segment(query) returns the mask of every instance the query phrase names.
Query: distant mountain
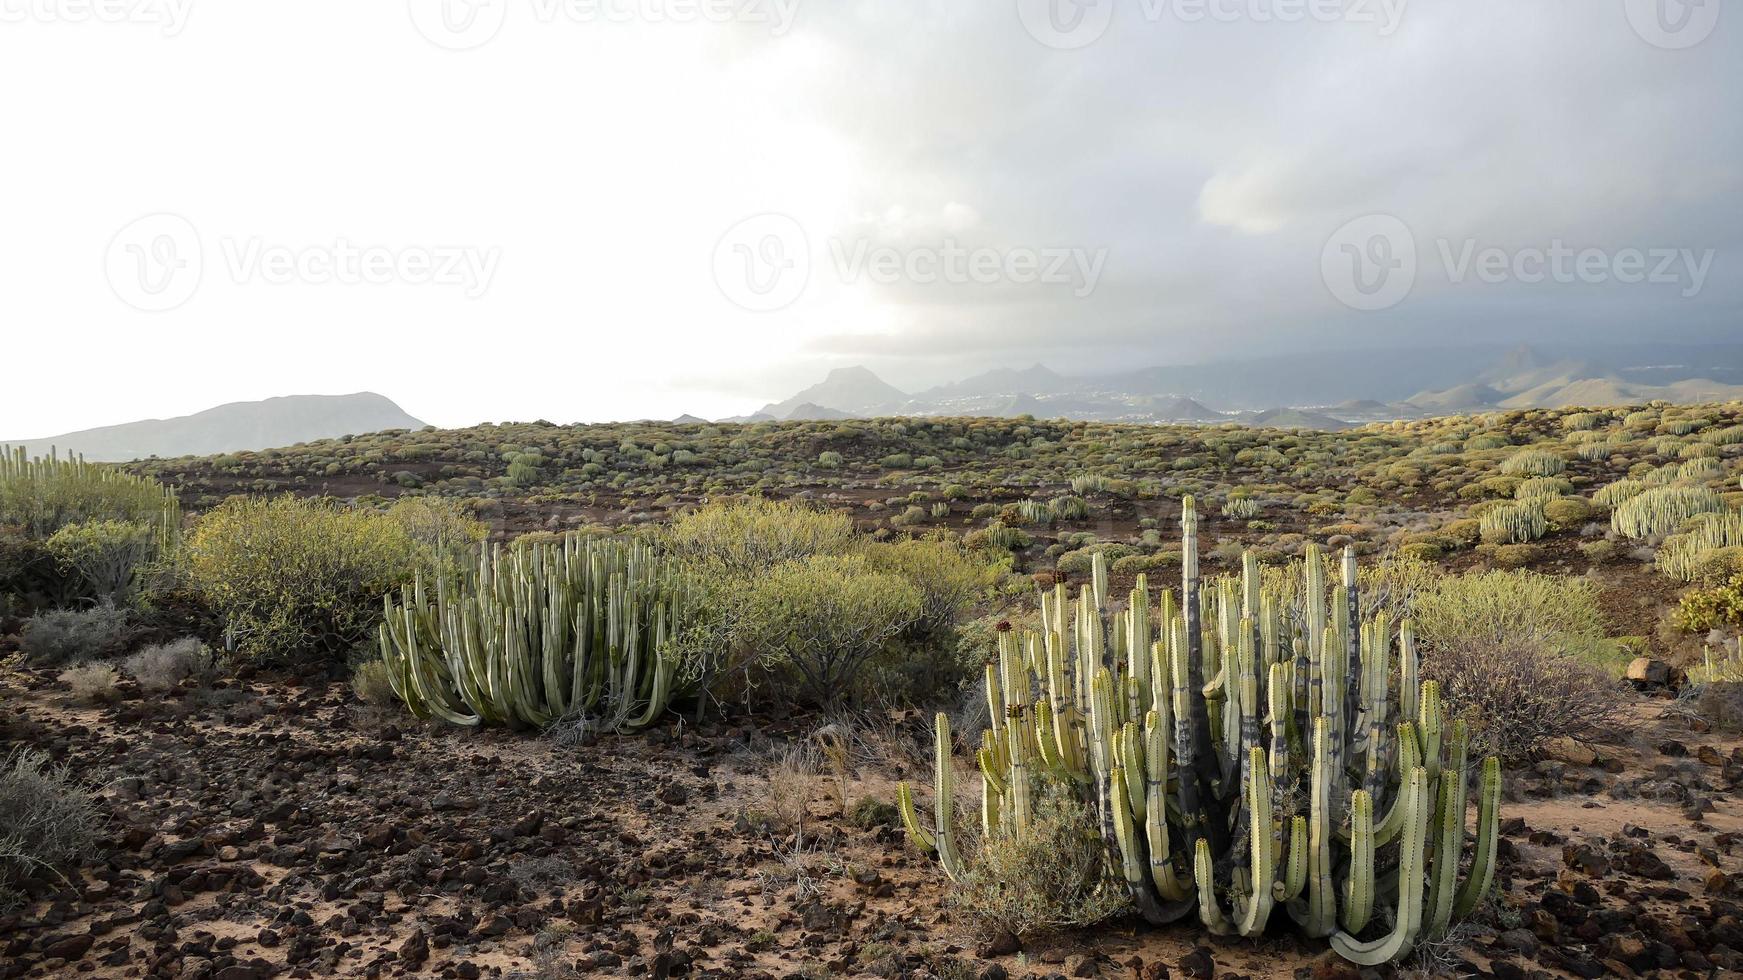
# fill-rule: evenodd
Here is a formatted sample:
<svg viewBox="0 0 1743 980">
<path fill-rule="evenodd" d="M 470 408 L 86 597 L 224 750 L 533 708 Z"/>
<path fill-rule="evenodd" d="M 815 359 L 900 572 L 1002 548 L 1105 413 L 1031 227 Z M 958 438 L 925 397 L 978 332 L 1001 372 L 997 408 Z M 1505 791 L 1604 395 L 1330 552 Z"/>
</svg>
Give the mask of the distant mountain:
<svg viewBox="0 0 1743 980">
<path fill-rule="evenodd" d="M 852 413 L 837 410 L 811 403 L 806 403 L 793 408 L 784 418 L 788 421 L 824 421 L 848 419 L 855 417 Z"/>
<path fill-rule="evenodd" d="M 42 438 L 9 441 L 10 446 L 23 446 L 29 455 L 46 455 L 52 446 L 63 454 L 81 454 L 93 461 L 121 462 L 153 456 L 207 455 L 282 447 L 313 440 L 392 429 L 422 429 L 426 424 L 402 411 L 393 401 L 379 394 L 367 392 L 340 396 L 311 395 L 278 397 L 260 401 L 231 403 L 184 417 L 138 421 Z"/>
<path fill-rule="evenodd" d="M 686 413 L 680 415 L 671 421 L 675 424 L 706 424 L 707 420 Z"/>
<path fill-rule="evenodd" d="M 1211 409 L 1194 399 L 1182 396 L 1147 399 L 1144 407 L 1159 420 L 1168 421 L 1229 421 L 1229 416 Z"/>
<path fill-rule="evenodd" d="M 1686 369 L 1683 377 L 1677 377 L 1661 366 L 1652 381 L 1626 379 L 1617 371 L 1586 359 L 1551 360 L 1528 346 L 1514 348 L 1481 374 L 1477 382 L 1418 393 L 1409 399 L 1410 403 L 1426 412 L 1439 414 L 1497 409 L 1593 407 L 1639 404 L 1659 399 L 1675 402 L 1719 402 L 1743 399 L 1743 384 L 1730 384 L 1703 377 L 1686 376 L 1695 369 Z"/>
<path fill-rule="evenodd" d="M 1279 408 L 1257 413 L 1240 419 L 1245 424 L 1257 427 L 1280 428 L 1295 428 L 1328 431 L 1339 431 L 1355 427 L 1352 423 L 1320 413 L 1296 409 Z"/>
<path fill-rule="evenodd" d="M 917 401 L 932 402 L 964 397 L 1021 394 L 1035 395 L 1054 394 L 1072 390 L 1078 385 L 1039 363 L 1027 369 L 1019 370 L 1005 368 L 997 369 L 924 391 L 915 396 Z"/>
<path fill-rule="evenodd" d="M 720 420 L 728 422 L 877 416 L 1008 417 L 1142 423 L 1235 421 L 1250 424 L 1339 429 L 1355 424 L 1515 408 L 1637 404 L 1659 399 L 1682 402 L 1743 400 L 1743 344 L 1690 346 L 1640 344 L 1553 351 L 1530 346 L 1307 351 L 1234 361 L 1146 367 L 1112 374 L 1065 376 L 1039 363 L 1023 369 L 998 368 L 908 396 L 862 366 L 833 370 L 824 381 L 752 415 Z"/>
<path fill-rule="evenodd" d="M 857 366 L 832 370 L 823 382 L 806 389 L 784 401 L 765 406 L 759 413 L 786 420 L 796 410 L 808 404 L 852 415 L 897 414 L 910 399 L 906 393 L 886 383 L 867 368 Z"/>
</svg>

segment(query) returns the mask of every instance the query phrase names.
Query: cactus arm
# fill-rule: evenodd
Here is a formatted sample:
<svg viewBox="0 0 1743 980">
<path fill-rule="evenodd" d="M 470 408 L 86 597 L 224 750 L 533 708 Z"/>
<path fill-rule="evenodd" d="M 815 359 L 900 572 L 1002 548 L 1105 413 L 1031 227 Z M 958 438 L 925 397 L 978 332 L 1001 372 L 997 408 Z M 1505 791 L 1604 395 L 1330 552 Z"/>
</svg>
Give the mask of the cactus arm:
<svg viewBox="0 0 1743 980">
<path fill-rule="evenodd" d="M 1276 876 L 1277 858 L 1272 830 L 1272 789 L 1265 763 L 1266 757 L 1263 749 L 1255 746 L 1249 752 L 1247 764 L 1249 774 L 1247 807 L 1250 819 L 1249 838 L 1249 868 L 1250 894 L 1237 902 L 1237 930 L 1243 936 L 1252 937 L 1261 933 L 1268 922 L 1273 903 L 1273 886 Z"/>
<path fill-rule="evenodd" d="M 1194 875 L 1198 896 L 1198 906 L 1201 920 L 1212 933 L 1218 935 L 1233 935 L 1236 930 L 1234 924 L 1228 921 L 1218 904 L 1214 894 L 1213 860 L 1209 841 L 1201 837 L 1197 842 L 1195 850 Z"/>
<path fill-rule="evenodd" d="M 1483 764 L 1478 827 L 1471 871 L 1454 900 L 1454 916 L 1461 918 L 1469 915 L 1493 885 L 1498 838 L 1499 808 L 1501 789 L 1500 759 L 1490 756 Z"/>
<path fill-rule="evenodd" d="M 933 836 L 921 826 L 913 799 L 910 784 L 906 781 L 900 781 L 897 787 L 897 802 L 903 825 L 910 840 L 923 852 L 930 855 L 936 853 L 937 847 Z"/>
<path fill-rule="evenodd" d="M 1397 888 L 1398 902 L 1393 929 L 1385 936 L 1370 942 L 1362 942 L 1346 932 L 1336 932 L 1331 937 L 1332 949 L 1345 959 L 1360 966 L 1375 966 L 1398 961 L 1408 954 L 1420 929 L 1424 888 L 1424 851 L 1428 817 L 1427 771 L 1419 766 L 1410 773 L 1406 794 L 1408 812 L 1402 838 Z"/>
<path fill-rule="evenodd" d="M 1359 790 L 1352 796 L 1351 811 L 1352 829 L 1350 851 L 1350 866 L 1344 892 L 1343 930 L 1352 936 L 1357 935 L 1366 927 L 1372 912 L 1374 893 L 1374 843 L 1372 797 L 1365 791 Z"/>
<path fill-rule="evenodd" d="M 1442 770 L 1439 804 L 1438 838 L 1433 839 L 1426 907 L 1424 933 L 1430 940 L 1444 936 L 1451 923 L 1458 867 L 1464 844 L 1467 781 L 1465 768 L 1467 760 L 1468 730 L 1465 722 L 1459 719 L 1453 726 L 1448 763 Z"/>
</svg>

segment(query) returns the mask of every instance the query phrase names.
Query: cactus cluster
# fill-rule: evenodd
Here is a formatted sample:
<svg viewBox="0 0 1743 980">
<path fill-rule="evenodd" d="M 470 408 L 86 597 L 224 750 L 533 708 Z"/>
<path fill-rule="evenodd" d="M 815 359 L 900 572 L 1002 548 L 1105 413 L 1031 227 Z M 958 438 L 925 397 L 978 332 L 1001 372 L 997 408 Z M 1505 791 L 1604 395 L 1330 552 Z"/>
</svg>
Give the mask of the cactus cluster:
<svg viewBox="0 0 1743 980">
<path fill-rule="evenodd" d="M 1703 486 L 1674 485 L 1648 489 L 1617 504 L 1612 514 L 1612 527 L 1618 534 L 1639 539 L 1664 536 L 1678 531 L 1686 520 L 1705 514 L 1721 514 L 1726 510 L 1723 498 L 1716 492 Z"/>
<path fill-rule="evenodd" d="M 62 456 L 52 450 L 47 457 L 29 457 L 23 447 L 0 446 L 0 523 L 20 525 L 30 536 L 45 539 L 64 526 L 94 521 L 118 520 L 151 528 L 158 550 L 168 551 L 179 541 L 183 514 L 176 493 L 153 479 L 130 474 L 110 466 L 88 462 L 81 456 Z"/>
<path fill-rule="evenodd" d="M 633 729 L 653 723 L 671 703 L 677 666 L 671 642 L 684 608 L 684 589 L 676 572 L 648 544 L 569 537 L 559 542 L 482 553 L 477 567 L 440 573 L 432 583 L 420 579 L 385 599 L 386 615 L 378 641 L 395 694 L 419 717 L 435 717 L 460 725 L 499 724 L 539 727 L 578 714 L 598 718 L 604 727 Z"/>
<path fill-rule="evenodd" d="M 1501 544 L 1525 543 L 1544 537 L 1548 529 L 1544 497 L 1529 497 L 1517 501 L 1498 503 L 1482 513 L 1479 522 L 1480 532 L 1484 541 Z"/>
<path fill-rule="evenodd" d="M 1245 556 L 1243 571 L 1200 588 L 1196 512 L 1189 497 L 1184 502 L 1182 591 L 1153 597 L 1141 575 L 1124 608 L 1110 609 L 1103 561 L 1073 602 L 1062 585 L 1042 598 L 1041 631 L 1002 632 L 996 662 L 987 667 L 986 692 L 993 721 L 978 753 L 982 787 L 981 833 L 987 837 L 1028 833 L 1034 799 L 1044 781 L 1096 811 L 1112 865 L 1141 917 L 1157 925 L 1195 916 L 1216 934 L 1259 935 L 1280 906 L 1308 936 L 1329 938 L 1339 955 L 1364 966 L 1396 961 L 1471 911 L 1493 884 L 1501 771 L 1494 757 L 1482 762 L 1474 846 L 1467 847 L 1468 770 L 1466 725 L 1445 722 L 1437 684 L 1420 679 L 1412 629 L 1406 621 L 1396 631 L 1385 611 L 1363 624 L 1353 551 L 1343 552 L 1341 585 L 1328 591 L 1326 564 L 1315 548 L 1305 558 L 1300 592 L 1265 588 L 1254 556 Z M 924 828 L 907 783 L 898 788 L 898 802 L 910 837 L 958 881 L 968 873 L 956 838 L 950 728 L 938 715 L 933 829 Z"/>
</svg>

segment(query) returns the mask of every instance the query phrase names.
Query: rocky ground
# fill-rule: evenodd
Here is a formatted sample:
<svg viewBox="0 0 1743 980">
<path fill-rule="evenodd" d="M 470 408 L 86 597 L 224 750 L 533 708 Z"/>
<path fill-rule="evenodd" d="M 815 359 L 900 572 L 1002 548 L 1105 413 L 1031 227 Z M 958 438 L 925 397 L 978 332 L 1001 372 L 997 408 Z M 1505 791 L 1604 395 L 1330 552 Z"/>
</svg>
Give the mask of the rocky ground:
<svg viewBox="0 0 1743 980">
<path fill-rule="evenodd" d="M 813 745 L 818 722 L 675 724 L 642 737 L 594 741 L 424 726 L 357 706 L 343 685 L 254 679 L 148 697 L 124 680 L 111 704 L 77 704 L 50 672 L 0 668 L 0 751 L 21 743 L 45 749 L 99 789 L 109 829 L 99 852 L 67 882 L 42 881 L 29 907 L 0 918 L 0 978 L 80 976 L 244 979 L 273 977 L 662 977 L 1349 976 L 1355 972 L 1283 928 L 1261 941 L 1212 941 L 1194 927 L 1154 930 L 1127 923 L 1018 951 L 976 944 L 947 915 L 940 876 L 905 844 L 887 809 L 853 804 L 887 798 L 903 769 L 924 768 L 922 719 L 894 714 L 853 732 L 845 782 L 789 764 L 794 746 Z M 1670 700 L 1640 698 L 1616 745 L 1564 749 L 1511 782 L 1503 850 L 1504 902 L 1410 968 L 1431 974 L 1709 977 L 1743 970 L 1743 804 L 1743 742 L 1709 733 Z"/>
</svg>

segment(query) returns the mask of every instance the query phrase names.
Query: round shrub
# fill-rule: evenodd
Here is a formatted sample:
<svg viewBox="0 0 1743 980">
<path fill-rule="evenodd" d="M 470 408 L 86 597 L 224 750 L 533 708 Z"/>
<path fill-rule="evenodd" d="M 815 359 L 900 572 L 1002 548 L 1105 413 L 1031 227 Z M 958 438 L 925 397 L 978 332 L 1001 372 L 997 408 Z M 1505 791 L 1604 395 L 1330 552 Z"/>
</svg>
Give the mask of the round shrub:
<svg viewBox="0 0 1743 980">
<path fill-rule="evenodd" d="M 342 507 L 331 501 L 282 496 L 268 499 L 236 498 L 201 516 L 186 544 L 185 557 L 189 581 L 224 618 L 240 653 L 263 662 L 295 666 L 330 666 L 342 660 L 348 651 L 372 637 L 381 616 L 383 596 L 431 565 L 429 556 L 402 525 L 380 512 Z"/>
</svg>

